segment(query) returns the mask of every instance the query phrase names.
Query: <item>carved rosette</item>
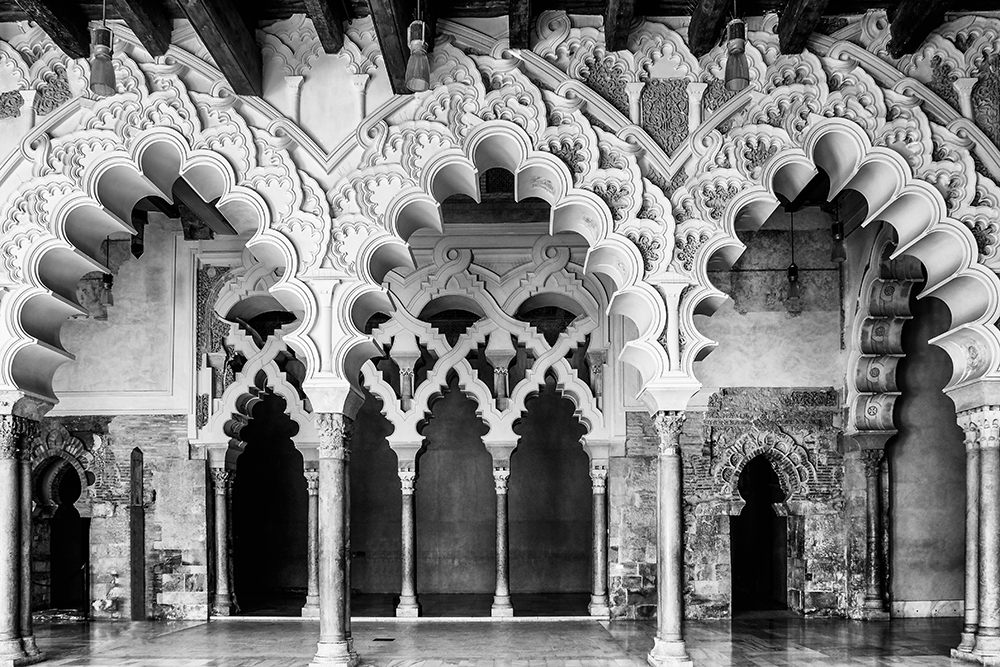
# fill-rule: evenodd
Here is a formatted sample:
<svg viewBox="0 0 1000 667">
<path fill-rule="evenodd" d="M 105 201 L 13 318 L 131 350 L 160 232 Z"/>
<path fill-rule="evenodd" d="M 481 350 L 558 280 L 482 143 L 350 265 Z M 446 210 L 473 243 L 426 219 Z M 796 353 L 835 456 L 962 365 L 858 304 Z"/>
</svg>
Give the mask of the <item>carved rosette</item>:
<svg viewBox="0 0 1000 667">
<path fill-rule="evenodd" d="M 347 460 L 349 456 L 348 444 L 352 429 L 352 420 L 339 413 L 317 413 L 316 418 L 316 427 L 319 437 L 319 458 Z"/>
<path fill-rule="evenodd" d="M 601 466 L 597 466 L 590 469 L 590 476 L 592 483 L 592 492 L 594 495 L 603 494 L 606 492 L 606 484 L 608 472 L 608 468 Z"/>
<path fill-rule="evenodd" d="M 305 478 L 307 485 L 307 492 L 309 496 L 317 496 L 319 488 L 319 471 L 314 469 L 308 469 L 304 471 Z"/>
<path fill-rule="evenodd" d="M 235 477 L 235 471 L 218 468 L 213 468 L 211 471 L 214 491 L 217 496 L 225 496 L 228 492 Z"/>
<path fill-rule="evenodd" d="M 684 413 L 679 411 L 659 411 L 653 417 L 653 424 L 659 438 L 659 455 L 680 455 L 680 436 L 686 417 Z"/>
<path fill-rule="evenodd" d="M 412 470 L 399 470 L 398 475 L 401 481 L 401 492 L 403 496 L 409 496 L 413 495 L 416 475 L 416 472 Z"/>
<path fill-rule="evenodd" d="M 498 495 L 506 494 L 508 489 L 508 483 L 510 475 L 510 471 L 509 467 L 495 467 L 493 470 L 493 476 L 495 484 L 495 490 Z"/>
<path fill-rule="evenodd" d="M 866 449 L 861 452 L 861 457 L 864 464 L 866 478 L 874 478 L 879 475 L 881 464 L 884 458 L 884 451 L 881 449 Z"/>
</svg>

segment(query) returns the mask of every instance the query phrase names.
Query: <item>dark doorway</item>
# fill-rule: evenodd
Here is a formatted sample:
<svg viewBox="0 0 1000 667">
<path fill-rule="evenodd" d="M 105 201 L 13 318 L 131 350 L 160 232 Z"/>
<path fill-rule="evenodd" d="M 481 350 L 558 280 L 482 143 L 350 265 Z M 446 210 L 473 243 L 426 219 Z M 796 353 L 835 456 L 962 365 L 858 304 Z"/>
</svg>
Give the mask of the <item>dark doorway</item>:
<svg viewBox="0 0 1000 667">
<path fill-rule="evenodd" d="M 286 404 L 283 398 L 265 393 L 262 401 L 253 408 L 253 421 L 241 433 L 247 446 L 239 458 L 232 492 L 233 570 L 233 586 L 238 614 L 271 616 L 299 616 L 304 604 L 308 579 L 307 540 L 308 500 L 302 456 L 291 440 L 299 428 L 284 412 Z"/>
<path fill-rule="evenodd" d="M 51 607 L 58 609 L 87 610 L 87 580 L 89 557 L 89 520 L 81 517 L 74 504 L 80 498 L 82 491 L 80 479 L 75 470 L 65 462 L 57 472 L 56 495 L 58 506 L 50 522 L 50 563 Z"/>
<path fill-rule="evenodd" d="M 760 454 L 747 463 L 738 479 L 738 492 L 747 503 L 740 515 L 730 517 L 732 577 L 732 608 L 734 615 L 740 612 L 787 609 L 787 523 L 785 518 L 777 515 L 772 504 L 785 500 L 778 477 L 768 460 Z"/>
<path fill-rule="evenodd" d="M 416 586 L 425 615 L 488 615 L 495 586 L 496 496 L 492 473 L 492 458 L 481 440 L 487 429 L 476 413 L 476 403 L 462 393 L 456 377 L 452 376 L 449 386 L 443 397 L 433 403 L 431 420 L 423 432 L 426 444 L 417 460 L 417 476 L 415 488 L 416 564 Z"/>
<path fill-rule="evenodd" d="M 592 495 L 588 456 L 580 443 L 585 430 L 576 417 L 574 404 L 556 391 L 555 380 L 550 374 L 538 395 L 526 402 L 527 411 L 517 430 L 520 437 L 518 446 L 511 458 L 508 502 L 509 509 L 510 584 L 515 612 L 527 615 L 586 615 L 591 583 L 592 513 Z"/>
</svg>

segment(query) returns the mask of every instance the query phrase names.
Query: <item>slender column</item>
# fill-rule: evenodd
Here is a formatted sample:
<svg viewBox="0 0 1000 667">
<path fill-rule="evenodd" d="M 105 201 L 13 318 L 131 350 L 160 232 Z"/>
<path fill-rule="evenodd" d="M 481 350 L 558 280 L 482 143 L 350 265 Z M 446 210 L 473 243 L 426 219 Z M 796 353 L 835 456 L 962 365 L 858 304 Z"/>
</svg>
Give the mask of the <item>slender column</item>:
<svg viewBox="0 0 1000 667">
<path fill-rule="evenodd" d="M 359 665 L 360 659 L 354 647 L 351 624 L 352 615 L 351 610 L 351 537 L 350 526 L 351 504 L 350 481 L 350 446 L 353 435 L 353 421 L 345 418 L 343 435 L 344 457 L 344 505 L 343 509 L 344 535 L 344 626 L 351 667 Z"/>
<path fill-rule="evenodd" d="M 504 617 L 513 616 L 513 610 L 510 598 L 509 589 L 508 538 L 507 499 L 507 490 L 510 473 L 509 467 L 494 467 L 493 472 L 497 502 L 496 527 L 496 587 L 494 599 L 491 610 L 491 617 Z"/>
<path fill-rule="evenodd" d="M 607 467 L 592 467 L 590 473 L 592 484 L 593 510 L 593 540 L 592 559 L 593 569 L 592 595 L 588 610 L 590 615 L 605 617 L 610 615 L 607 592 L 607 518 L 606 491 Z"/>
<path fill-rule="evenodd" d="M 212 614 L 219 616 L 230 616 L 232 611 L 232 597 L 230 589 L 230 571 L 228 541 L 229 530 L 228 521 L 228 502 L 230 486 L 233 478 L 233 472 L 222 468 L 211 468 L 215 497 L 215 552 L 216 574 L 216 588 L 213 604 Z"/>
<path fill-rule="evenodd" d="M 415 533 L 414 510 L 414 485 L 416 474 L 414 470 L 399 470 L 398 474 L 401 481 L 401 498 L 402 502 L 401 525 L 401 571 L 402 575 L 400 600 L 396 610 L 396 617 L 419 617 L 419 607 L 417 601 L 415 585 Z"/>
<path fill-rule="evenodd" d="M 653 646 L 646 659 L 652 667 L 693 667 L 683 639 L 683 581 L 682 504 L 680 433 L 685 418 L 682 412 L 660 411 L 653 416 L 653 422 L 659 438 L 658 474 L 657 551 L 658 555 L 657 588 L 658 597 L 657 628 Z"/>
<path fill-rule="evenodd" d="M 995 658 L 1000 655 L 1000 478 L 1000 420 L 995 412 L 987 412 L 980 417 L 980 499 L 979 532 L 980 540 L 978 626 L 974 654 L 982 658 Z"/>
<path fill-rule="evenodd" d="M 21 546 L 20 629 L 22 647 L 26 655 L 40 660 L 43 656 L 37 646 L 33 631 L 32 606 L 32 555 L 33 535 L 32 512 L 32 478 L 30 448 L 24 445 L 20 465 L 21 470 L 20 489 L 20 511 L 21 523 L 20 542 Z"/>
<path fill-rule="evenodd" d="M 346 505 L 345 488 L 345 430 L 347 418 L 337 413 L 317 413 L 316 424 L 319 435 L 319 572 L 320 602 L 320 635 L 316 655 L 311 663 L 313 667 L 327 666 L 352 667 L 352 658 L 347 641 L 345 588 L 346 578 L 345 547 L 346 543 L 345 510 Z"/>
<path fill-rule="evenodd" d="M 883 586 L 880 542 L 881 496 L 879 486 L 881 464 L 884 458 L 884 449 L 867 449 L 862 451 L 866 480 L 866 589 L 864 605 L 866 611 L 866 617 L 870 620 L 888 619 L 883 606 Z"/>
<path fill-rule="evenodd" d="M 21 494 L 19 485 L 21 437 L 25 427 L 22 419 L 8 414 L 0 416 L 0 665 L 11 664 L 26 658 L 20 639 L 21 629 L 19 607 L 21 592 L 21 543 L 20 520 Z"/>
<path fill-rule="evenodd" d="M 967 460 L 966 554 L 965 603 L 964 625 L 960 643 L 956 650 L 962 653 L 971 653 L 976 644 L 976 632 L 979 618 L 978 605 L 979 589 L 979 496 L 980 488 L 979 432 L 974 424 L 968 424 L 965 429 L 965 441 Z"/>
<path fill-rule="evenodd" d="M 307 594 L 306 603 L 302 609 L 301 616 L 308 618 L 319 618 L 318 543 L 319 508 L 318 504 L 319 482 L 319 470 L 307 469 L 304 473 L 307 485 L 308 501 L 308 550 L 307 554 L 308 564 Z"/>
</svg>

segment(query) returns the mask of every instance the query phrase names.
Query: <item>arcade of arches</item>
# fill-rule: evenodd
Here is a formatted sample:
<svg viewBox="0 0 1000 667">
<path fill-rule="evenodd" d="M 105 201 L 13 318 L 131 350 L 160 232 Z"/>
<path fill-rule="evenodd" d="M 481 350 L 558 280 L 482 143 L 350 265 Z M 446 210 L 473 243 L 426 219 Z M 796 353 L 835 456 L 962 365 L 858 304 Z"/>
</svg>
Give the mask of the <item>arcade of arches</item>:
<svg viewBox="0 0 1000 667">
<path fill-rule="evenodd" d="M 1000 17 L 961 15 L 939 27 L 915 55 L 889 58 L 885 14 L 875 10 L 819 35 L 796 57 L 778 53 L 775 15 L 749 19 L 750 87 L 735 95 L 723 86 L 724 46 L 699 59 L 688 51 L 683 21 L 652 19 L 633 24 L 626 51 L 606 51 L 600 22 L 555 11 L 540 15 L 529 50 L 508 49 L 505 20 L 438 21 L 429 92 L 392 96 L 369 18 L 353 21 L 340 54 L 325 54 L 304 15 L 260 26 L 265 96 L 234 97 L 188 26 L 178 26 L 167 58 L 152 58 L 124 25 L 113 24 L 118 93 L 92 99 L 87 61 L 68 59 L 33 23 L 0 25 L 0 303 L 0 666 L 44 659 L 32 622 L 42 612 L 100 621 L 221 619 L 229 615 L 318 618 L 316 665 L 356 665 L 351 617 L 573 617 L 648 620 L 655 636 L 647 659 L 654 667 L 691 664 L 682 622 L 763 610 L 880 622 L 913 616 L 963 618 L 953 655 L 988 665 L 1000 662 L 1000 284 L 1000 72 Z M 846 261 L 831 260 L 836 225 L 844 226 Z M 797 266 L 799 292 L 789 291 L 789 264 Z"/>
</svg>

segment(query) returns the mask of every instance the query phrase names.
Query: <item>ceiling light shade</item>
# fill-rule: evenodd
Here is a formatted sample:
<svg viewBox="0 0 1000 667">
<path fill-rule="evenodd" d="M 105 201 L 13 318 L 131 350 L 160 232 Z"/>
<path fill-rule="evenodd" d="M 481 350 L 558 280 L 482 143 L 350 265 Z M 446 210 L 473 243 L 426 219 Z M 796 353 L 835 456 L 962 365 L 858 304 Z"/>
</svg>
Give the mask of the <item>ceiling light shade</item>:
<svg viewBox="0 0 1000 667">
<path fill-rule="evenodd" d="M 421 92 L 427 90 L 430 85 L 430 65 L 427 53 L 427 27 L 425 22 L 421 20 L 415 20 L 410 24 L 408 32 L 410 55 L 408 59 L 405 75 L 405 84 L 408 89 L 414 92 Z"/>
<path fill-rule="evenodd" d="M 844 240 L 844 232 L 843 223 L 835 222 L 831 228 L 831 232 L 833 240 L 831 251 L 831 261 L 838 263 L 846 261 L 847 257 L 846 248 Z"/>
<path fill-rule="evenodd" d="M 798 276 L 798 268 L 796 264 L 793 263 L 788 266 L 787 273 L 788 282 L 787 295 L 787 299 L 799 299 L 801 295 L 800 286 Z"/>
<path fill-rule="evenodd" d="M 746 25 L 741 19 L 734 19 L 727 24 L 727 54 L 725 74 L 725 85 L 728 90 L 736 92 L 741 91 L 749 85 L 750 76 L 748 60 L 745 52 L 746 36 Z"/>
<path fill-rule="evenodd" d="M 92 53 L 90 61 L 91 67 L 90 90 L 99 97 L 105 97 L 117 93 L 114 67 L 111 57 L 111 45 L 112 39 L 110 29 L 103 25 L 95 28 L 92 33 Z"/>
<path fill-rule="evenodd" d="M 105 306 L 114 306 L 113 289 L 113 275 L 109 273 L 102 274 L 102 290 L 100 296 L 100 303 Z"/>
</svg>

